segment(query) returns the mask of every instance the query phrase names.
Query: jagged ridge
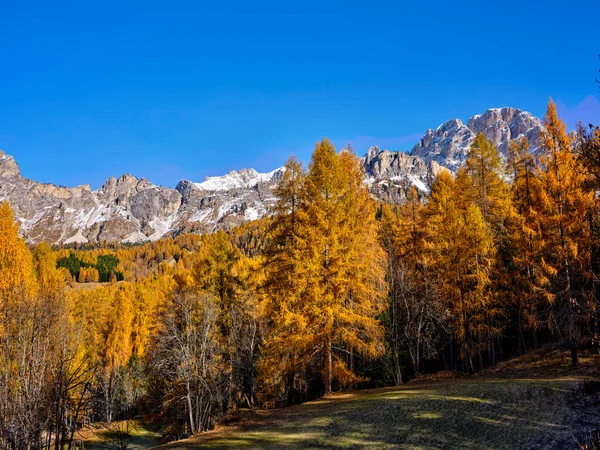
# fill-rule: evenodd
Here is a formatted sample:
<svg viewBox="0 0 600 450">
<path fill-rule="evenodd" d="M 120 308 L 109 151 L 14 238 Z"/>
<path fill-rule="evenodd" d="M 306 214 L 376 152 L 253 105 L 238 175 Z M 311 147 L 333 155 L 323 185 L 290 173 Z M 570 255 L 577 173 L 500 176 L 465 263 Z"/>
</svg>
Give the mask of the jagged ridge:
<svg viewBox="0 0 600 450">
<path fill-rule="evenodd" d="M 170 233 L 195 232 L 209 232 L 219 228 L 227 228 L 264 216 L 276 201 L 273 191 L 283 172 L 282 168 L 262 174 L 252 169 L 243 169 L 218 177 L 207 177 L 205 181 L 198 183 L 182 179 L 174 189 L 155 185 L 144 178 L 138 179 L 131 175 L 110 178 L 95 192 L 87 185 L 68 188 L 35 182 L 22 177 L 15 159 L 0 150 L 0 199 L 9 201 L 21 226 L 21 232 L 31 244 L 43 241 L 59 244 L 111 241 L 135 243 L 158 239 Z M 506 154 L 510 140 L 526 135 L 535 148 L 541 129 L 540 120 L 527 113 L 514 108 L 499 108 L 471 117 L 465 126 L 459 119 L 448 120 L 435 130 L 428 130 L 410 153 L 370 148 L 362 162 L 365 168 L 366 182 L 375 196 L 385 201 L 402 202 L 406 185 L 413 185 L 426 192 L 432 180 L 440 170 L 456 170 L 464 161 L 476 134 L 482 132 L 497 145 L 502 153 Z"/>
</svg>

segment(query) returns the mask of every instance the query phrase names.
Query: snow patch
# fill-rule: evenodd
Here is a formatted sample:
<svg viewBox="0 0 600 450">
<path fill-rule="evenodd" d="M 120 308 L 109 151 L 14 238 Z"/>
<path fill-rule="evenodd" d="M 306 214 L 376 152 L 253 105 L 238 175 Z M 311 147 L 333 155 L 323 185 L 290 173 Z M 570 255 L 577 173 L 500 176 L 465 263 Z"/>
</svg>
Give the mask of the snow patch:
<svg viewBox="0 0 600 450">
<path fill-rule="evenodd" d="M 169 216 L 166 220 L 162 220 L 157 217 L 148 223 L 155 232 L 149 236 L 148 235 L 148 239 L 152 241 L 158 240 L 170 231 L 173 223 L 174 216 Z"/>
<path fill-rule="evenodd" d="M 429 192 L 429 189 L 425 183 L 415 175 L 409 174 L 408 177 L 409 181 L 418 189 L 423 192 Z"/>
<path fill-rule="evenodd" d="M 415 175 L 411 174 L 402 175 L 391 177 L 389 179 L 390 182 L 397 181 L 404 182 L 408 182 L 415 186 L 419 190 L 423 192 L 429 192 L 429 189 L 425 182 Z M 387 182 L 388 180 L 384 180 L 378 183 L 380 185 L 388 184 Z M 397 186 L 397 185 L 391 184 Z"/>
<path fill-rule="evenodd" d="M 244 219 L 250 221 L 257 220 L 261 215 L 257 209 L 253 207 L 248 207 L 245 212 Z"/>
<path fill-rule="evenodd" d="M 369 187 L 373 185 L 376 181 L 375 177 L 368 176 L 364 178 L 363 181 L 364 184 Z"/>
<path fill-rule="evenodd" d="M 21 224 L 20 228 L 21 232 L 26 232 L 30 231 L 34 224 L 36 223 L 45 216 L 46 212 L 44 211 L 38 211 L 31 219 L 19 218 L 18 220 Z M 47 209 L 49 208 L 45 208 L 43 209 Z"/>
<path fill-rule="evenodd" d="M 120 242 L 125 243 L 132 243 L 130 244 L 143 243 L 149 241 L 148 237 L 142 233 L 138 231 L 135 231 L 127 236 Z"/>
<path fill-rule="evenodd" d="M 67 239 L 63 242 L 64 244 L 79 243 L 89 243 L 88 239 L 83 236 L 82 231 L 83 230 L 79 229 L 76 234 L 71 237 Z"/>
<path fill-rule="evenodd" d="M 211 214 L 212 210 L 210 209 L 202 209 L 204 210 L 200 210 L 195 214 L 188 219 L 188 222 L 202 222 Z"/>
<path fill-rule="evenodd" d="M 223 191 L 233 189 L 250 188 L 260 183 L 266 183 L 271 181 L 274 177 L 282 172 L 285 168 L 279 168 L 267 173 L 259 173 L 253 169 L 243 169 L 239 171 L 230 171 L 227 175 L 212 177 L 207 177 L 202 183 L 194 183 L 194 186 L 200 189 L 210 191 Z"/>
</svg>

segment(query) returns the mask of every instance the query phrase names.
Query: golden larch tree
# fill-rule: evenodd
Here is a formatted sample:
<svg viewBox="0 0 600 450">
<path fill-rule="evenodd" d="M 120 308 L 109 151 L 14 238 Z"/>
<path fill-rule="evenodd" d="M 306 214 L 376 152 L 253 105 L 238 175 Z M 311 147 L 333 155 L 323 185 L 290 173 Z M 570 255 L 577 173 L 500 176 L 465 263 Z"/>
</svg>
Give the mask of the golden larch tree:
<svg viewBox="0 0 600 450">
<path fill-rule="evenodd" d="M 542 145 L 539 152 L 539 159 L 543 169 L 540 176 L 542 186 L 540 219 L 544 243 L 544 262 L 554 268 L 556 275 L 553 280 L 554 288 L 553 315 L 550 319 L 550 327 L 571 343 L 573 365 L 577 365 L 577 343 L 578 339 L 576 322 L 581 306 L 581 299 L 574 288 L 574 274 L 583 272 L 588 265 L 589 247 L 588 209 L 592 203 L 592 193 L 583 189 L 586 177 L 585 169 L 574 152 L 572 137 L 566 132 L 566 124 L 558 117 L 555 103 L 550 99 L 544 121 L 544 130 L 541 136 Z"/>
<path fill-rule="evenodd" d="M 440 284 L 441 293 L 452 314 L 453 334 L 459 346 L 464 369 L 471 371 L 475 371 L 474 356 L 482 357 L 482 350 L 487 344 L 487 337 L 489 333 L 487 318 L 490 308 L 488 291 L 491 283 L 490 274 L 496 253 L 492 231 L 484 219 L 483 214 L 477 205 L 469 201 L 462 186 L 446 171 L 439 173 L 431 188 L 430 198 L 426 208 L 427 223 L 429 236 L 427 247 Z"/>
<path fill-rule="evenodd" d="M 355 353 L 374 358 L 383 352 L 383 331 L 377 319 L 384 306 L 384 254 L 377 240 L 377 228 L 374 205 L 363 182 L 363 173 L 354 154 L 345 150 L 338 154 L 327 139 L 317 144 L 302 188 L 298 230 L 295 237 L 294 288 L 297 293 L 281 312 L 282 316 L 276 320 L 293 320 L 299 333 L 287 336 L 286 340 L 294 344 L 305 363 L 307 355 L 320 355 L 325 393 L 332 392 L 334 379 L 343 385 L 354 381 L 356 377 L 351 369 Z"/>
</svg>

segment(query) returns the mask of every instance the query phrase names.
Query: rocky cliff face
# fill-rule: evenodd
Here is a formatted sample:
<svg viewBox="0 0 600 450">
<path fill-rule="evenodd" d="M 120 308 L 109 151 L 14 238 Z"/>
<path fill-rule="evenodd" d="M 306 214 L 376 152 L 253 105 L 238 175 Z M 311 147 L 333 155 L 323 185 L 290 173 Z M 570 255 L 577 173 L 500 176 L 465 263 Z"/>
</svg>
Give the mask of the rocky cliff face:
<svg viewBox="0 0 600 450">
<path fill-rule="evenodd" d="M 124 175 L 118 178 L 110 177 L 98 190 L 92 191 L 88 185 L 69 188 L 39 183 L 23 178 L 13 157 L 0 151 L 0 199 L 9 201 L 21 226 L 21 232 L 31 244 L 44 241 L 56 244 L 65 244 L 110 241 L 137 243 L 158 239 L 170 233 L 175 234 L 183 232 L 210 232 L 218 228 L 228 228 L 264 216 L 276 201 L 272 191 L 281 177 L 282 168 L 263 175 L 249 168 L 233 172 L 221 177 L 211 177 L 200 183 L 183 180 L 173 189 L 157 186 L 145 179 L 138 179 L 131 175 Z"/>
<path fill-rule="evenodd" d="M 542 128 L 540 120 L 529 113 L 513 108 L 506 107 L 490 109 L 483 114 L 474 116 L 469 119 L 465 126 L 460 119 L 452 119 L 442 124 L 435 130 L 428 130 L 424 136 L 412 150 L 411 154 L 422 158 L 427 162 L 433 161 L 452 170 L 456 170 L 465 160 L 471 145 L 476 135 L 480 132 L 497 145 L 502 154 L 507 155 L 509 141 L 523 136 L 528 138 L 533 148 L 537 142 Z"/>
<path fill-rule="evenodd" d="M 87 185 L 69 188 L 39 183 L 23 178 L 15 159 L 0 150 L 0 199 L 9 201 L 21 226 L 21 232 L 31 244 L 43 241 L 60 244 L 112 241 L 135 243 L 158 239 L 166 235 L 184 232 L 209 232 L 219 228 L 227 228 L 265 216 L 276 201 L 273 191 L 283 172 L 281 168 L 268 173 L 259 173 L 252 169 L 235 170 L 221 177 L 210 177 L 198 184 L 184 179 L 173 189 L 157 186 L 146 180 L 127 175 L 109 179 L 95 192 Z M 527 113 L 513 108 L 489 109 L 483 114 L 471 117 L 465 126 L 459 119 L 449 120 L 434 130 L 429 130 L 410 153 L 370 148 L 362 161 L 365 171 L 365 181 L 373 195 L 385 201 L 395 203 L 403 201 L 407 186 L 414 186 L 424 194 L 439 170 L 455 170 L 462 164 L 477 133 L 482 132 L 497 145 L 502 154 L 506 154 L 510 140 L 526 135 L 535 149 L 541 129 L 540 120 Z"/>
<path fill-rule="evenodd" d="M 482 114 L 471 117 L 465 126 L 460 119 L 452 119 L 442 124 L 435 130 L 429 129 L 409 153 L 400 152 L 380 151 L 378 147 L 371 147 L 364 159 L 364 167 L 371 190 L 380 199 L 394 203 L 404 201 L 407 186 L 414 185 L 420 192 L 427 192 L 430 184 L 440 170 L 456 171 L 466 160 L 469 150 L 477 134 L 481 132 L 496 145 L 501 153 L 506 157 L 511 140 L 527 137 L 530 142 L 532 151 L 536 151 L 542 127 L 541 121 L 529 113 L 513 108 L 493 108 Z"/>
</svg>

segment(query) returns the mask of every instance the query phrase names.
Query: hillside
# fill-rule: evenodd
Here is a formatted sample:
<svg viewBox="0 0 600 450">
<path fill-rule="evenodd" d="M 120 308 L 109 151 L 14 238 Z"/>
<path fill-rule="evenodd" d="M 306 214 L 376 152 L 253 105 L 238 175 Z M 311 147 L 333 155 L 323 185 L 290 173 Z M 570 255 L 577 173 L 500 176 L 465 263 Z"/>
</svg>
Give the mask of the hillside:
<svg viewBox="0 0 600 450">
<path fill-rule="evenodd" d="M 177 442 L 161 447 L 165 449 L 236 448 L 275 448 L 290 449 L 301 448 L 454 449 L 564 449 L 577 448 L 575 439 L 583 440 L 592 430 L 600 428 L 599 393 L 584 388 L 584 380 L 597 375 L 597 356 L 589 354 L 582 358 L 580 369 L 570 369 L 568 352 L 555 350 L 537 352 L 501 365 L 479 376 L 448 380 L 441 376 L 415 381 L 400 387 L 342 393 L 293 407 L 276 410 L 243 411 L 239 420 L 188 440 Z"/>
<path fill-rule="evenodd" d="M 0 202 L 0 330 L 3 348 L 0 364 L 0 448 L 44 448 L 53 436 L 56 448 L 71 446 L 75 431 L 83 425 L 93 429 L 138 421 L 163 444 L 197 436 L 172 448 L 279 448 L 572 448 L 592 432 L 599 434 L 600 378 L 597 372 L 598 354 L 585 353 L 598 342 L 600 231 L 600 128 L 569 135 L 550 100 L 537 153 L 524 139 L 511 146 L 509 178 L 497 144 L 478 133 L 457 175 L 441 170 L 425 192 L 405 188 L 406 201 L 397 206 L 375 201 L 365 180 L 364 163 L 351 152 L 337 150 L 327 138 L 316 144 L 307 170 L 293 158 L 286 165 L 276 193 L 280 198 L 271 216 L 223 232 L 180 235 L 137 246 L 103 243 L 72 248 L 26 245 L 9 202 Z M 414 377 L 418 382 L 378 391 L 344 392 L 347 388 L 389 387 Z M 118 195 L 119 206 L 150 195 L 148 186 L 130 198 Z M 386 151 L 368 155 L 369 163 L 394 161 Z M 544 350 L 498 365 L 495 364 L 544 345 Z"/>
</svg>

